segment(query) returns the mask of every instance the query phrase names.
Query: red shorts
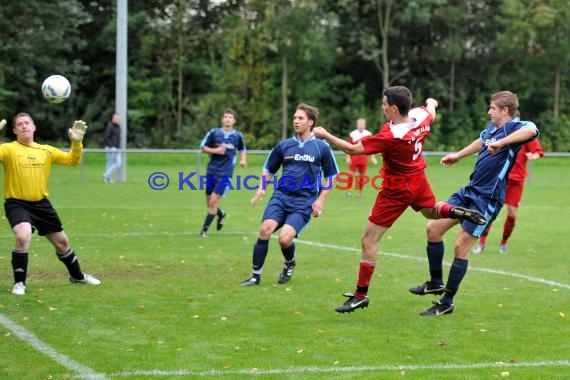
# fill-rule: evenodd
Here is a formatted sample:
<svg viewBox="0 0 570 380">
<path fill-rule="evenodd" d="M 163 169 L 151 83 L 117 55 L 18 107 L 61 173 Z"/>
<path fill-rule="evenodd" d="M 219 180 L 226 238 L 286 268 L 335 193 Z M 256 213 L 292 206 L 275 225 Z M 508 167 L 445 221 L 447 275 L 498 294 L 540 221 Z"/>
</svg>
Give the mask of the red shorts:
<svg viewBox="0 0 570 380">
<path fill-rule="evenodd" d="M 505 201 L 504 203 L 513 206 L 517 208 L 519 207 L 522 196 L 524 185 L 524 181 L 517 181 L 509 180 L 507 181 Z"/>
<path fill-rule="evenodd" d="M 368 156 L 352 156 L 351 158 L 351 162 L 348 168 L 350 172 L 357 173 L 357 172 L 361 174 L 362 175 L 366 173 L 366 171 L 368 163 Z"/>
<path fill-rule="evenodd" d="M 435 206 L 436 202 L 436 198 L 426 177 L 425 174 L 414 176 L 392 176 L 384 179 L 382 190 L 378 194 L 376 200 L 368 219 L 372 223 L 380 227 L 389 228 L 400 216 L 410 205 L 415 211 L 419 211 L 424 208 L 431 208 Z"/>
</svg>

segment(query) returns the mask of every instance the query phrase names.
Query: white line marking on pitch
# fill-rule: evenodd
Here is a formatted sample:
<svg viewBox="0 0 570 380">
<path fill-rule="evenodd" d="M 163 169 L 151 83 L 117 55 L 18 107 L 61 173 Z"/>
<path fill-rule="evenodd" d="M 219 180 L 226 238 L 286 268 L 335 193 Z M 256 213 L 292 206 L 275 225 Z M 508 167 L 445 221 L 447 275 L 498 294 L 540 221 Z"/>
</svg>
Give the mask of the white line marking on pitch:
<svg viewBox="0 0 570 380">
<path fill-rule="evenodd" d="M 24 328 L 3 315 L 4 314 L 0 314 L 0 324 L 10 331 L 21 340 L 29 344 L 33 348 L 51 358 L 60 365 L 70 370 L 75 372 L 77 377 L 79 378 L 91 380 L 103 380 L 108 378 L 104 375 L 97 372 L 90 368 L 79 363 L 65 355 L 58 353 L 55 349 L 43 342 L 33 334 Z"/>
<path fill-rule="evenodd" d="M 459 364 L 410 365 L 391 365 L 369 366 L 327 367 L 304 367 L 262 370 L 255 369 L 231 370 L 224 371 L 220 370 L 199 371 L 185 370 L 174 370 L 170 371 L 152 370 L 142 371 L 144 370 L 126 371 L 109 374 L 112 377 L 153 376 L 161 377 L 168 376 L 199 376 L 204 377 L 208 376 L 255 375 L 295 374 L 304 373 L 331 373 L 354 372 L 406 371 L 429 370 L 453 370 L 472 369 L 495 368 L 503 369 L 514 368 L 545 367 L 566 367 L 570 366 L 570 361 L 566 360 L 560 361 L 549 361 L 506 363 L 505 362 L 487 363 Z"/>
<path fill-rule="evenodd" d="M 570 289 L 570 285 L 558 282 L 530 276 L 506 271 L 473 266 L 469 266 L 469 270 L 496 274 L 518 278 L 533 282 L 554 286 L 562 288 Z M 329 244 L 325 244 L 301 240 L 297 239 L 295 243 L 299 243 L 316 247 L 328 248 L 332 249 L 356 252 L 361 253 L 360 249 Z M 383 252 L 379 251 L 378 254 L 384 256 L 427 262 L 427 258 L 423 258 L 395 253 Z M 448 266 L 451 264 L 444 262 Z"/>
</svg>

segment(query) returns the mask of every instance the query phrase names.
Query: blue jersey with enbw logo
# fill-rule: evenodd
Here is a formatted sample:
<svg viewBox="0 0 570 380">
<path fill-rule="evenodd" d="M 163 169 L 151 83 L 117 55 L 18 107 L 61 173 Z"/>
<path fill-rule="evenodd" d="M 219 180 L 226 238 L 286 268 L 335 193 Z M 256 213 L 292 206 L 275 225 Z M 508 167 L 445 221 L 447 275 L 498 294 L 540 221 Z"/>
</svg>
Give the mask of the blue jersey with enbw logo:
<svg viewBox="0 0 570 380">
<path fill-rule="evenodd" d="M 530 128 L 535 129 L 538 137 L 538 129 L 534 123 L 527 121 L 521 121 L 514 119 L 499 127 L 490 122 L 486 128 L 480 135 L 483 144 L 478 156 L 474 170 L 470 177 L 470 181 L 466 187 L 471 187 L 482 196 L 504 203 L 505 194 L 508 175 L 514 164 L 517 154 L 524 142 L 515 143 L 507 145 L 494 154 L 488 152 L 487 147 L 489 144 L 502 139 L 516 131 L 523 128 Z"/>
<path fill-rule="evenodd" d="M 225 132 L 223 128 L 217 128 L 209 131 L 203 139 L 200 145 L 201 148 L 206 147 L 215 148 L 222 145 L 226 148 L 225 155 L 215 154 L 210 155 L 207 167 L 207 175 L 218 176 L 218 177 L 223 176 L 232 177 L 235 164 L 237 151 L 246 151 L 245 140 L 242 133 L 232 129 L 230 132 Z"/>
<path fill-rule="evenodd" d="M 324 141 L 311 136 L 308 140 L 302 141 L 295 136 L 279 142 L 271 151 L 264 165 L 263 170 L 274 176 L 273 183 L 269 183 L 268 187 L 273 185 L 274 192 L 299 197 L 316 198 L 323 183 L 323 177 L 334 178 L 339 171 L 337 164 L 330 146 Z M 282 165 L 283 169 L 281 176 L 277 178 L 276 173 Z"/>
</svg>

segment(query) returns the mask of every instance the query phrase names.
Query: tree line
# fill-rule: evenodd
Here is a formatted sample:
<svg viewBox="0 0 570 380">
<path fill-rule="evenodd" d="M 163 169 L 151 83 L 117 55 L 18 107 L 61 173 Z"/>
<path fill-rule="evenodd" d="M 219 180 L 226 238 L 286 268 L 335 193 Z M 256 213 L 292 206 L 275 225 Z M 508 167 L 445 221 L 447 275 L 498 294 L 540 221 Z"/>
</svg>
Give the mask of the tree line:
<svg viewBox="0 0 570 380">
<path fill-rule="evenodd" d="M 383 88 L 392 85 L 405 85 L 411 89 L 417 106 L 430 96 L 439 100 L 438 118 L 425 150 L 455 150 L 473 140 L 486 125 L 489 95 L 500 90 L 511 90 L 520 96 L 522 119 L 535 121 L 541 130 L 541 144 L 549 151 L 570 151 L 570 126 L 568 68 L 570 52 L 570 8 L 565 0 L 286 0 L 282 1 L 264 0 L 156 0 L 128 2 L 128 147 L 196 148 L 205 133 L 218 125 L 224 109 L 230 107 L 238 112 L 237 128 L 245 134 L 249 149 L 266 149 L 292 133 L 292 114 L 297 104 L 304 101 L 320 108 L 320 123 L 339 135 L 348 134 L 358 117 L 364 117 L 373 132 L 383 121 L 380 109 Z M 103 131 L 115 108 L 116 0 L 57 0 L 43 3 L 35 0 L 2 1 L 0 17 L 6 21 L 0 31 L 0 118 L 10 119 L 19 111 L 29 112 L 36 119 L 38 140 L 54 143 L 65 140 L 65 131 L 75 118 L 88 121 L 87 147 L 102 147 Z M 66 76 L 73 86 L 71 98 L 61 105 L 51 105 L 41 98 L 40 88 L 44 78 L 54 73 Z"/>
</svg>

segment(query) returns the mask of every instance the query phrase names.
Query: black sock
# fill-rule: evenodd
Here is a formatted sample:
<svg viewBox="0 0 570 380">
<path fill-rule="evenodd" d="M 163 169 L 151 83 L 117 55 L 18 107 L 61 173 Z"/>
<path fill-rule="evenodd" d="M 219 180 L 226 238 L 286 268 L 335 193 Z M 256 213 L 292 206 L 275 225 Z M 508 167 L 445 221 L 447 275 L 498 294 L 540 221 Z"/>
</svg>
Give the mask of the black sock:
<svg viewBox="0 0 570 380">
<path fill-rule="evenodd" d="M 467 271 L 468 265 L 468 260 L 463 259 L 455 258 L 452 263 L 449 273 L 449 275 L 446 286 L 445 285 L 444 295 L 441 300 L 442 303 L 447 304 L 453 304 L 454 297 L 457 292 L 459 287 L 462 280 L 465 276 Z"/>
<path fill-rule="evenodd" d="M 12 252 L 12 262 L 11 260 L 13 270 L 14 278 L 14 283 L 22 282 L 25 283 L 27 275 L 28 259 L 28 252 L 25 252 L 14 250 Z"/>
<path fill-rule="evenodd" d="M 79 261 L 71 247 L 67 252 L 62 255 L 56 254 L 59 260 L 65 264 L 71 277 L 75 279 L 80 280 L 84 279 L 84 276 L 80 268 Z"/>
<path fill-rule="evenodd" d="M 217 214 L 218 218 L 222 218 L 225 214 L 225 212 L 220 208 L 217 209 Z"/>
<path fill-rule="evenodd" d="M 210 226 L 216 215 L 217 214 L 210 214 L 208 213 L 205 219 L 204 224 L 202 228 L 202 231 L 207 231 Z"/>
<path fill-rule="evenodd" d="M 437 242 L 428 242 L 426 250 L 428 259 L 431 281 L 440 285 L 443 285 L 443 268 L 442 270 L 443 263 L 444 249 L 444 245 L 443 241 Z"/>
<path fill-rule="evenodd" d="M 293 242 L 289 247 L 285 248 L 281 248 L 281 250 L 285 259 L 286 263 L 290 263 L 295 261 L 295 255 L 294 257 L 295 249 L 295 245 Z"/>
</svg>

